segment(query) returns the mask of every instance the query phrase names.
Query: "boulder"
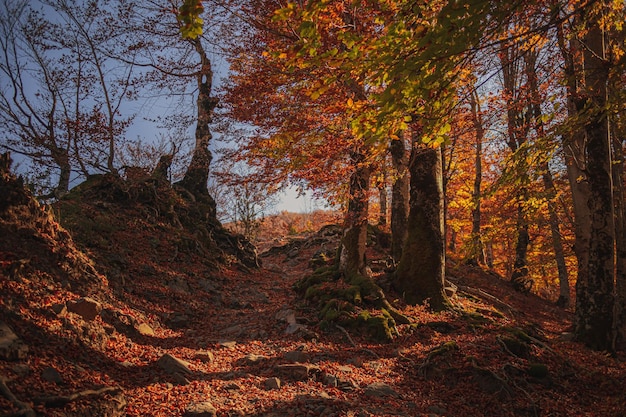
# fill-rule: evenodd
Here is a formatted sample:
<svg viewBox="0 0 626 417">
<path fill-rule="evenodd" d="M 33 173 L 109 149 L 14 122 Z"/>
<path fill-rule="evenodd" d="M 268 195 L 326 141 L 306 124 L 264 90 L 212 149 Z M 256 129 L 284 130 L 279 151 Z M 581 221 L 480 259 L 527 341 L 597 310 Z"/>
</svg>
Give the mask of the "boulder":
<svg viewBox="0 0 626 417">
<path fill-rule="evenodd" d="M 88 297 L 84 297 L 76 300 L 70 301 L 67 304 L 67 309 L 71 312 L 76 314 L 82 317 L 86 321 L 92 321 L 99 315 L 102 310 L 102 306 L 99 302 Z"/>
<path fill-rule="evenodd" d="M 157 360 L 157 364 L 168 373 L 173 375 L 177 373 L 183 375 L 187 374 L 191 374 L 192 372 L 189 368 L 189 363 L 180 359 L 179 359 L 172 355 L 168 354 L 164 354 L 162 357 Z"/>
<path fill-rule="evenodd" d="M 216 409 L 210 402 L 206 401 L 204 402 L 196 403 L 192 403 L 186 406 L 183 416 L 186 417 L 216 417 Z"/>
</svg>

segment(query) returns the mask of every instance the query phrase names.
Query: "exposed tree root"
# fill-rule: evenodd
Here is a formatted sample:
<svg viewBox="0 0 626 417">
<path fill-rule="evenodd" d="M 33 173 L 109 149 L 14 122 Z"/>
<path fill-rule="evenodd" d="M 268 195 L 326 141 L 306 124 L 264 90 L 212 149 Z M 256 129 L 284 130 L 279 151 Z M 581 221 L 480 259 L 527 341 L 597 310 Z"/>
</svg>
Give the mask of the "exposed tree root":
<svg viewBox="0 0 626 417">
<path fill-rule="evenodd" d="M 18 412 L 3 415 L 3 417 L 21 416 L 26 417 L 36 417 L 35 411 L 27 404 L 19 400 L 11 391 L 6 384 L 6 378 L 0 374 L 0 392 L 3 396 L 14 404 L 19 410 Z"/>
<path fill-rule="evenodd" d="M 57 396 L 39 397 L 34 399 L 35 404 L 41 404 L 47 407 L 61 407 L 73 401 L 74 401 L 89 397 L 95 397 L 107 394 L 117 394 L 123 390 L 119 387 L 105 387 L 95 390 L 85 390 L 65 396 Z"/>
<path fill-rule="evenodd" d="M 482 299 L 486 299 L 495 304 L 500 308 L 507 310 L 509 315 L 514 316 L 517 311 L 512 306 L 492 295 L 480 289 L 476 289 L 472 287 L 456 284 L 461 291 L 471 295 Z"/>
</svg>

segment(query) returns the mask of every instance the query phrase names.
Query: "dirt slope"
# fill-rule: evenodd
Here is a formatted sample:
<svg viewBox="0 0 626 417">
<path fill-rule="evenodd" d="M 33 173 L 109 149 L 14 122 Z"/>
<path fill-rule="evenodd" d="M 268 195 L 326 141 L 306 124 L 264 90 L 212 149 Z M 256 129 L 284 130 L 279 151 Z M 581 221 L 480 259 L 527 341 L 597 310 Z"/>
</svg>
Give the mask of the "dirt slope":
<svg viewBox="0 0 626 417">
<path fill-rule="evenodd" d="M 538 298 L 513 293 L 508 284 L 489 272 L 450 263 L 449 277 L 460 289 L 453 298 L 458 311 L 434 315 L 419 307 L 409 307 L 396 303 L 415 323 L 398 327 L 398 335 L 391 343 L 377 344 L 359 330 L 319 325 L 317 305 L 302 300 L 293 290 L 294 283 L 313 271 L 309 264 L 315 254 L 333 247 L 338 236 L 296 236 L 287 244 L 262 255 L 263 267 L 258 269 L 237 260 L 236 251 L 242 242 L 221 242 L 212 248 L 204 232 L 194 233 L 187 224 L 199 220 L 192 215 L 185 217 L 179 207 L 161 206 L 137 197 L 114 201 L 105 197 L 112 189 L 106 184 L 81 190 L 80 198 L 66 200 L 52 213 L 18 191 L 19 182 L 4 175 L 0 193 L 15 196 L 0 205 L 0 321 L 6 325 L 0 328 L 0 415 L 71 416 L 179 416 L 183 415 L 258 416 L 620 416 L 626 415 L 626 369 L 623 360 L 588 351 L 567 337 L 571 314 Z M 367 258 L 374 261 L 385 256 L 372 246 Z M 385 273 L 372 266 L 382 284 Z M 58 216 L 72 233 L 57 224 Z"/>
</svg>

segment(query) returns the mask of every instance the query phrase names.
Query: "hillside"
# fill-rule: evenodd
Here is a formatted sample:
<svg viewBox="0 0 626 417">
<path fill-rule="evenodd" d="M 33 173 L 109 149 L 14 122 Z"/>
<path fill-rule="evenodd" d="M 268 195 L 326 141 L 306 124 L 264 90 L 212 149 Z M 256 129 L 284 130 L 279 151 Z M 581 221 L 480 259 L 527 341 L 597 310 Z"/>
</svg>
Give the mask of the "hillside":
<svg viewBox="0 0 626 417">
<path fill-rule="evenodd" d="M 145 179 L 135 183 L 118 183 L 105 176 L 91 179 L 50 210 L 36 203 L 16 178 L 3 171 L 0 186 L 0 294 L 0 416 L 336 416 L 623 416 L 626 412 L 626 368 L 623 355 L 616 358 L 589 351 L 569 337 L 571 314 L 537 297 L 513 292 L 507 282 L 490 272 L 449 261 L 448 279 L 457 286 L 454 312 L 431 314 L 425 308 L 405 306 L 390 298 L 414 323 L 397 326 L 392 342 L 378 343 L 366 330 L 319 322 L 318 305 L 294 291 L 294 286 L 326 260 L 321 254 L 332 251 L 338 240 L 337 228 L 328 227 L 309 235 L 276 236 L 275 247 L 260 254 L 260 263 L 244 240 L 203 219 L 202 210 L 164 185 Z M 367 254 L 377 281 L 385 287 L 384 251 L 374 238 Z"/>
</svg>

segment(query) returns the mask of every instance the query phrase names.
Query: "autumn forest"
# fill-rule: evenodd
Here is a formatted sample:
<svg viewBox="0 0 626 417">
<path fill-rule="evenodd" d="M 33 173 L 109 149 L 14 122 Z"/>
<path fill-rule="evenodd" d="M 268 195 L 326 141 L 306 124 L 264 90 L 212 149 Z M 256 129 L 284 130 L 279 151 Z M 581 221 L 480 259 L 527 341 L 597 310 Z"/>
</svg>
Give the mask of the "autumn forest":
<svg viewBox="0 0 626 417">
<path fill-rule="evenodd" d="M 623 0 L 436 1 L 115 0 L 4 0 L 0 12 L 0 416 L 414 416 L 622 416 L 626 411 L 626 220 L 624 159 L 626 84 L 626 5 Z M 270 214 L 271 201 L 289 186 L 324 200 L 325 211 Z"/>
</svg>

